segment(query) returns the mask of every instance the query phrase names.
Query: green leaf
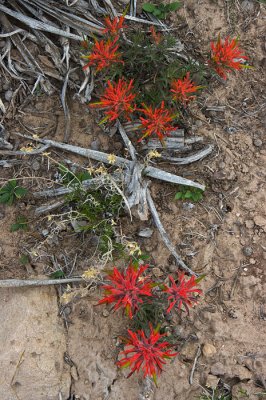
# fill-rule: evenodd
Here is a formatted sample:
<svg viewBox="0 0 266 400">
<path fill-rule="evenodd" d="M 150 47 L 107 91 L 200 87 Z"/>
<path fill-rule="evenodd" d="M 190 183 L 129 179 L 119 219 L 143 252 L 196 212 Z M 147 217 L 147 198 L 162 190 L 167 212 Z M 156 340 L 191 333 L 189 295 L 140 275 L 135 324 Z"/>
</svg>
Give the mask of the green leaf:
<svg viewBox="0 0 266 400">
<path fill-rule="evenodd" d="M 11 225 L 10 231 L 13 232 L 20 230 L 28 230 L 28 226 L 27 219 L 23 216 L 18 216 L 16 220 L 16 223 Z"/>
<path fill-rule="evenodd" d="M 83 171 L 85 172 L 82 172 L 78 174 L 77 173 L 77 178 L 82 182 L 86 180 L 88 180 L 92 178 L 92 177 L 87 171 Z"/>
<path fill-rule="evenodd" d="M 174 199 L 178 200 L 182 198 L 183 194 L 182 192 L 177 192 L 174 198 Z"/>
<path fill-rule="evenodd" d="M 17 181 L 14 179 L 11 180 L 7 183 L 6 187 L 10 188 L 15 189 L 17 185 Z"/>
<path fill-rule="evenodd" d="M 178 2 L 174 2 L 167 5 L 167 10 L 170 11 L 174 11 L 178 10 L 181 6 L 182 5 Z"/>
<path fill-rule="evenodd" d="M 23 253 L 19 259 L 19 262 L 23 265 L 25 265 L 29 263 L 29 261 L 30 261 L 28 256 L 24 254 Z"/>
<path fill-rule="evenodd" d="M 0 203 L 5 204 L 3 203 L 8 203 L 10 199 L 10 197 L 12 197 L 9 192 L 4 192 L 6 193 L 0 193 Z M 11 203 L 12 205 L 12 202 Z"/>
<path fill-rule="evenodd" d="M 157 8 L 155 8 L 153 12 L 153 15 L 156 16 L 160 16 L 161 15 L 161 11 Z"/>
<path fill-rule="evenodd" d="M 26 189 L 22 187 L 19 186 L 15 188 L 14 192 L 15 196 L 19 199 L 26 195 L 27 193 L 27 189 Z"/>
<path fill-rule="evenodd" d="M 195 281 L 197 283 L 198 283 L 206 277 L 206 274 L 203 274 L 199 276 Z"/>
<path fill-rule="evenodd" d="M 192 192 L 191 191 L 187 191 L 184 196 L 185 199 L 190 199 L 192 196 Z"/>
<path fill-rule="evenodd" d="M 49 277 L 53 279 L 57 279 L 64 278 L 65 276 L 64 272 L 62 270 L 58 270 L 54 272 L 49 275 Z"/>
<path fill-rule="evenodd" d="M 142 6 L 142 9 L 145 11 L 150 12 L 152 13 L 156 8 L 156 6 L 152 4 L 148 3 L 144 3 Z"/>
</svg>

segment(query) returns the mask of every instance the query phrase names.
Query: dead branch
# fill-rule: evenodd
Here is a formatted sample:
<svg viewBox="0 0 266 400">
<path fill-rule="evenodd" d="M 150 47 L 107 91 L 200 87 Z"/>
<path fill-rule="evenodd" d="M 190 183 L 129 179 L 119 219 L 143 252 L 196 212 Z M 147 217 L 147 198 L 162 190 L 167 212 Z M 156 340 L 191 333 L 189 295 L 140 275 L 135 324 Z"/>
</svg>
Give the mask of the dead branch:
<svg viewBox="0 0 266 400">
<path fill-rule="evenodd" d="M 107 154 L 102 152 L 71 145 L 46 139 L 35 138 L 15 132 L 16 135 L 32 140 L 35 140 L 42 143 L 62 150 L 71 152 L 87 158 L 90 158 L 110 165 L 114 165 L 122 167 L 132 167 L 135 162 L 117 156 L 115 161 L 110 161 Z M 175 175 L 151 166 L 145 166 L 144 164 L 140 164 L 140 167 L 143 171 L 143 175 L 160 180 L 180 185 L 195 187 L 205 191 L 205 186 L 188 179 Z"/>
<path fill-rule="evenodd" d="M 75 282 L 83 282 L 85 283 L 84 279 L 80 277 L 71 277 L 73 278 L 52 279 L 46 279 L 40 280 L 42 279 L 30 280 L 11 279 L 5 280 L 0 280 L 0 288 L 25 287 L 36 286 L 37 286 L 57 285 Z"/>
</svg>

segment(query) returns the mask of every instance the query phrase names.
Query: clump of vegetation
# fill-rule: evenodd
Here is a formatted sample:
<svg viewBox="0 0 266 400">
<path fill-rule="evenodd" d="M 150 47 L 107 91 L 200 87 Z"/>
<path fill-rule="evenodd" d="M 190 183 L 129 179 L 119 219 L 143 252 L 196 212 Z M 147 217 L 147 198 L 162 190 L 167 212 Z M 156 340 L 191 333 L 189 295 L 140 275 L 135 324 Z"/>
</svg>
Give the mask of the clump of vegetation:
<svg viewBox="0 0 266 400">
<path fill-rule="evenodd" d="M 187 200 L 195 202 L 198 202 L 203 199 L 203 192 L 201 189 L 197 188 L 180 185 L 179 190 L 176 194 L 174 198 L 176 199 L 174 200 Z"/>
<path fill-rule="evenodd" d="M 0 203 L 4 204 L 11 205 L 13 204 L 15 200 L 19 200 L 27 194 L 27 189 L 23 188 L 24 187 L 19 186 L 16 179 L 13 179 L 9 181 L 0 189 Z"/>
<path fill-rule="evenodd" d="M 181 3 L 177 1 L 178 2 L 173 2 L 168 4 L 158 3 L 160 4 L 145 3 L 141 6 L 143 10 L 152 14 L 159 19 L 165 19 L 168 15 L 171 12 L 176 11 L 181 7 Z"/>
<path fill-rule="evenodd" d="M 172 351 L 173 346 L 166 335 L 162 325 L 164 323 L 166 315 L 172 312 L 180 312 L 185 311 L 188 315 L 190 307 L 194 306 L 197 302 L 197 298 L 202 292 L 197 286 L 202 277 L 197 279 L 193 275 L 187 280 L 184 273 L 180 273 L 168 276 L 168 284 L 154 281 L 147 273 L 149 265 L 129 264 L 122 273 L 116 267 L 108 274 L 107 279 L 110 281 L 102 286 L 106 294 L 99 302 L 99 304 L 112 304 L 115 310 L 122 309 L 125 314 L 130 318 L 133 329 L 128 329 L 128 336 L 124 338 L 125 348 L 120 354 L 124 357 L 117 362 L 118 367 L 131 367 L 130 377 L 136 371 L 143 371 L 144 377 L 148 376 L 153 378 L 155 384 L 158 376 L 162 371 L 162 367 L 165 363 L 165 359 L 173 357 L 178 353 Z"/>
</svg>

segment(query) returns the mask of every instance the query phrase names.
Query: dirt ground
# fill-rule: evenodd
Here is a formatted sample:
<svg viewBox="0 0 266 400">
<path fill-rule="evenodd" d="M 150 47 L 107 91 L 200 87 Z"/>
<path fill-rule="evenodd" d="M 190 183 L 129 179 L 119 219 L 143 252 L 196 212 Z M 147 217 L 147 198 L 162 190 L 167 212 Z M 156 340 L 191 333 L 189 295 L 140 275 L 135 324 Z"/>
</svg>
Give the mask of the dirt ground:
<svg viewBox="0 0 266 400">
<path fill-rule="evenodd" d="M 162 223 L 182 257 L 195 272 L 207 275 L 201 283 L 204 295 L 191 314 L 175 323 L 180 355 L 166 367 L 154 392 L 154 400 L 199 400 L 204 387 L 231 386 L 233 400 L 249 399 L 253 400 L 264 399 L 266 391 L 266 283 L 265 276 L 266 254 L 266 149 L 265 128 L 266 118 L 265 73 L 266 57 L 265 6 L 256 1 L 186 0 L 182 8 L 170 17 L 171 24 L 177 28 L 177 34 L 187 47 L 196 42 L 200 53 L 208 55 L 210 41 L 220 35 L 239 35 L 241 46 L 245 51 L 253 68 L 231 75 L 226 82 L 214 81 L 191 106 L 186 135 L 199 135 L 204 137 L 204 143 L 214 144 L 214 151 L 206 159 L 188 166 L 161 166 L 169 171 L 205 184 L 207 188 L 203 200 L 194 204 L 174 200 L 175 186 L 152 181 L 151 189 Z M 98 289 L 64 306 L 58 301 L 63 289 L 0 289 L 1 312 L 0 400 L 78 400 L 107 400 L 138 399 L 143 382 L 139 375 L 126 380 L 126 372 L 116 368 L 115 363 L 120 347 L 119 336 L 126 327 L 125 319 L 119 313 L 113 314 L 108 307 L 96 306 L 100 296 Z M 58 230 L 44 218 L 34 218 L 34 209 L 42 203 L 30 196 L 10 208 L 0 204 L 0 278 L 41 278 L 63 265 L 74 275 L 79 275 L 91 266 L 94 247 L 67 225 Z M 42 94 L 28 97 L 26 102 L 18 107 L 19 111 L 4 122 L 10 140 L 17 149 L 28 144 L 14 132 L 33 133 L 63 142 L 64 115 L 58 94 L 49 97 Z M 121 155 L 125 153 L 118 134 L 111 140 L 95 123 L 87 106 L 79 103 L 77 99 L 69 98 L 71 117 L 71 134 L 69 143 Z M 135 219 L 129 226 L 124 219 L 121 224 L 127 237 L 137 241 L 143 251 L 152 255 L 152 267 L 162 272 L 162 277 L 176 270 L 174 260 L 165 247 L 151 220 L 143 222 Z M 26 185 L 30 192 L 53 185 L 56 170 L 43 156 L 25 156 L 20 165 L 1 169 L 1 178 L 7 180 L 14 176 Z M 31 222 L 29 231 L 10 232 L 10 226 L 21 213 Z M 86 160 L 58 151 L 51 151 L 52 157 L 61 162 L 67 159 L 85 166 L 90 165 Z M 150 227 L 154 230 L 151 238 L 138 238 L 139 229 Z M 199 345 L 202 351 L 197 363 L 191 385 L 189 378 Z M 30 262 L 22 266 L 20 259 L 22 254 L 29 254 Z M 217 111 L 206 111 L 208 107 L 222 107 Z M 4 93 L 3 82 L 0 81 L 0 92 Z"/>
</svg>

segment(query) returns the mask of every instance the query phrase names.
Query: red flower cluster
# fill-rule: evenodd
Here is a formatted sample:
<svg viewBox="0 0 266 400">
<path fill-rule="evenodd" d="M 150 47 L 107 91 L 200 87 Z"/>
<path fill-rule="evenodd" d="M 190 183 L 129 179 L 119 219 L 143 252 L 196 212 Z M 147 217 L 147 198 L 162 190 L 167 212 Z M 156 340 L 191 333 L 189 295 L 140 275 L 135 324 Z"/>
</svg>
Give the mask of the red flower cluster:
<svg viewBox="0 0 266 400">
<path fill-rule="evenodd" d="M 150 325 L 150 335 L 146 336 L 143 330 L 140 330 L 135 333 L 128 329 L 129 338 L 126 341 L 125 350 L 120 353 L 126 356 L 117 362 L 118 366 L 123 367 L 131 367 L 131 372 L 128 377 L 132 375 L 136 371 L 142 370 L 144 374 L 144 377 L 149 376 L 153 378 L 156 384 L 156 377 L 162 372 L 165 359 L 176 356 L 178 354 L 170 351 L 171 345 L 165 341 L 159 341 L 166 335 L 160 333 Z"/>
<path fill-rule="evenodd" d="M 189 71 L 183 79 L 178 79 L 172 82 L 171 91 L 173 94 L 173 99 L 177 101 L 182 101 L 180 102 L 186 103 L 195 98 L 195 96 L 191 96 L 191 93 L 194 93 L 202 87 L 200 86 L 195 86 L 193 82 L 190 79 L 190 74 Z"/>
<path fill-rule="evenodd" d="M 128 120 L 129 114 L 134 111 L 136 107 L 133 102 L 136 96 L 132 91 L 133 79 L 128 83 L 123 80 L 124 79 L 119 79 L 119 82 L 112 84 L 109 80 L 107 83 L 107 87 L 104 93 L 100 98 L 99 102 L 91 104 L 90 107 L 100 108 L 104 108 L 106 117 L 105 120 L 113 121 L 124 115 Z"/>
<path fill-rule="evenodd" d="M 83 56 L 90 61 L 82 68 L 85 69 L 91 66 L 96 66 L 96 72 L 108 67 L 114 63 L 123 63 L 120 57 L 121 57 L 120 53 L 117 53 L 118 47 L 117 42 L 118 38 L 113 39 L 115 40 L 111 40 L 105 41 L 104 40 L 98 41 L 96 40 L 93 46 L 91 54 L 87 56 Z"/>
<path fill-rule="evenodd" d="M 151 290 L 152 286 L 152 282 L 146 277 L 141 276 L 148 266 L 142 266 L 136 269 L 131 265 L 129 265 L 124 273 L 120 273 L 115 267 L 109 275 L 109 278 L 111 282 L 109 285 L 104 285 L 103 288 L 105 291 L 106 297 L 99 301 L 99 304 L 108 303 L 115 303 L 115 310 L 121 308 L 125 309 L 126 312 L 129 317 L 132 318 L 134 313 L 138 310 L 139 304 L 143 303 L 142 296 L 152 296 Z"/>
<path fill-rule="evenodd" d="M 223 41 L 221 41 L 220 35 L 216 43 L 211 42 L 211 64 L 213 64 L 216 71 L 223 79 L 226 79 L 226 73 L 235 70 L 239 70 L 245 67 L 243 64 L 243 60 L 247 60 L 247 57 L 243 54 L 242 50 L 238 46 L 238 39 L 232 39 L 232 40 L 228 37 Z"/>
<path fill-rule="evenodd" d="M 180 310 L 183 304 L 188 314 L 189 312 L 189 307 L 193 306 L 193 303 L 196 303 L 197 300 L 193 293 L 201 294 L 203 292 L 199 289 L 194 288 L 199 284 L 196 280 L 195 276 L 192 276 L 189 280 L 185 280 L 185 273 L 179 273 L 178 280 L 179 280 L 178 285 L 170 274 L 169 279 L 171 282 L 171 286 L 164 289 L 165 292 L 168 293 L 168 302 L 169 306 L 167 310 L 167 314 L 171 311 L 174 306 L 177 306 L 178 310 Z"/>
<path fill-rule="evenodd" d="M 142 104 L 144 108 L 138 110 L 145 115 L 146 118 L 140 116 L 141 126 L 144 130 L 145 128 L 145 133 L 139 141 L 146 137 L 151 135 L 156 134 L 161 141 L 167 136 L 169 131 L 173 131 L 175 129 L 172 122 L 175 116 L 170 114 L 169 110 L 165 109 L 164 101 L 162 101 L 161 106 L 154 109 L 143 104 Z"/>
<path fill-rule="evenodd" d="M 109 34 L 112 36 L 116 36 L 118 35 L 120 30 L 126 27 L 125 25 L 124 27 L 124 22 L 125 16 L 115 17 L 112 21 L 108 15 L 104 20 L 104 24 L 106 28 L 103 30 L 103 34 Z"/>
</svg>

